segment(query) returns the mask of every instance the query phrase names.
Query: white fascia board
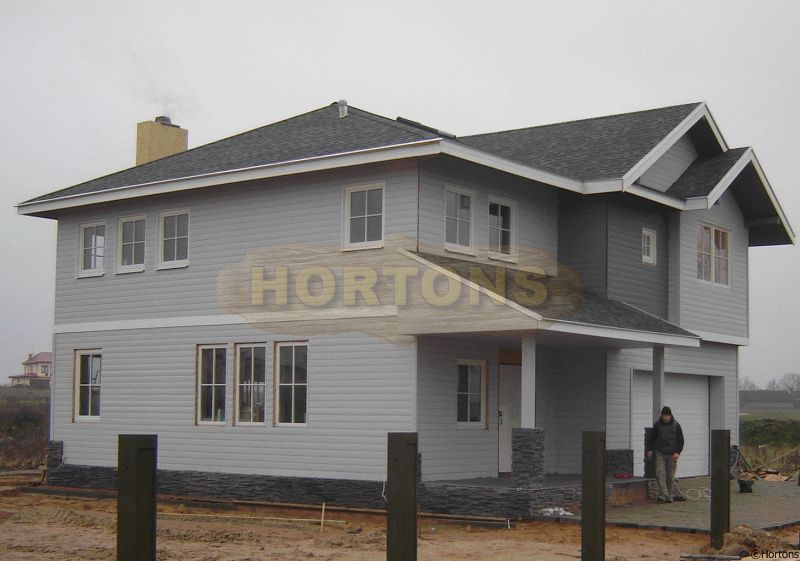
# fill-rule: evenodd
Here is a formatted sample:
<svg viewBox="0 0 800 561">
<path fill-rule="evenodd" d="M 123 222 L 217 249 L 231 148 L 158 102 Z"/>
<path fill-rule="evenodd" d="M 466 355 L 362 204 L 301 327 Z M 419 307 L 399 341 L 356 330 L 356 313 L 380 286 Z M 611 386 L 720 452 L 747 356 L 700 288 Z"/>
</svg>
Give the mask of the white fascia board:
<svg viewBox="0 0 800 561">
<path fill-rule="evenodd" d="M 677 346 L 694 347 L 700 347 L 700 337 L 673 335 L 616 328 L 559 320 L 546 320 L 540 325 L 540 329 L 603 338 Z"/>
<path fill-rule="evenodd" d="M 622 179 L 608 179 L 606 180 L 591 180 L 583 182 L 583 193 L 588 195 L 593 194 L 605 193 L 622 191 Z"/>
<path fill-rule="evenodd" d="M 694 330 L 693 332 L 699 336 L 702 341 L 712 342 L 740 346 L 745 346 L 749 345 L 749 337 L 732 336 L 703 331 Z"/>
<path fill-rule="evenodd" d="M 622 178 L 623 190 L 626 190 L 631 185 L 650 167 L 702 118 L 706 117 L 711 125 L 712 129 L 716 129 L 713 123 L 704 101 L 697 106 L 687 117 L 666 136 L 647 154 L 628 171 Z M 717 135 L 720 142 L 724 144 L 724 140 L 721 139 L 721 135 Z M 715 135 L 719 132 L 715 130 Z"/>
<path fill-rule="evenodd" d="M 752 148 L 748 148 L 731 168 L 708 194 L 705 198 L 706 202 L 706 208 L 711 208 L 724 193 L 735 179 L 742 171 L 746 165 L 753 161 L 753 155 Z"/>
<path fill-rule="evenodd" d="M 518 176 L 579 193 L 584 193 L 583 185 L 581 181 L 565 177 L 512 161 L 444 138 L 441 142 L 441 153 L 483 165 Z"/>
<path fill-rule="evenodd" d="M 678 199 L 660 192 L 636 184 L 632 184 L 623 191 L 673 208 L 681 210 L 685 210 L 686 207 L 684 202 Z"/>
<path fill-rule="evenodd" d="M 61 209 L 139 197 L 268 178 L 374 163 L 390 160 L 434 155 L 442 152 L 439 145 L 440 137 L 421 141 L 354 151 L 238 169 L 114 188 L 98 192 L 64 196 L 42 201 L 25 202 L 17 205 L 18 214 L 29 215 Z"/>
</svg>

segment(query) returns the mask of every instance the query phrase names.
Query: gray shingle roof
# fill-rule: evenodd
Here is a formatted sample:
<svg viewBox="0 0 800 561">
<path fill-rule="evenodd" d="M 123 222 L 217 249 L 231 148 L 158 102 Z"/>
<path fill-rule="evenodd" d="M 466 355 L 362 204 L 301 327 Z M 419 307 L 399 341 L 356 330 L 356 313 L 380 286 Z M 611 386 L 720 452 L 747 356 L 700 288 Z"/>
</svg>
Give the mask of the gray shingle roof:
<svg viewBox="0 0 800 561">
<path fill-rule="evenodd" d="M 620 178 L 638 162 L 697 107 L 699 103 L 682 105 L 513 130 L 460 137 L 458 142 L 531 166 L 578 180 L 592 180 Z"/>
<path fill-rule="evenodd" d="M 64 196 L 90 193 L 115 188 L 288 161 L 437 138 L 436 133 L 350 107 L 346 118 L 340 118 L 337 106 L 333 104 L 319 109 L 170 156 L 66 188 L 28 201 L 41 201 Z"/>
<path fill-rule="evenodd" d="M 652 314 L 620 301 L 606 299 L 583 290 L 570 279 L 542 276 L 537 279 L 547 289 L 547 299 L 539 306 L 524 306 L 541 315 L 546 319 L 566 321 L 598 326 L 685 337 L 697 337 L 696 335 Z M 497 265 L 476 262 L 425 253 L 417 253 L 420 257 L 430 262 L 448 269 L 466 279 L 471 279 L 470 270 L 474 267 L 479 267 L 490 281 L 495 280 L 499 270 L 506 280 L 504 291 L 492 290 L 513 302 L 512 294 L 518 290 L 528 293 L 528 288 L 517 286 L 514 281 L 518 269 Z"/>
<path fill-rule="evenodd" d="M 717 184 L 749 148 L 743 147 L 730 149 L 719 155 L 708 157 L 701 157 L 691 164 L 686 170 L 666 192 L 672 196 L 683 199 L 708 195 Z"/>
</svg>

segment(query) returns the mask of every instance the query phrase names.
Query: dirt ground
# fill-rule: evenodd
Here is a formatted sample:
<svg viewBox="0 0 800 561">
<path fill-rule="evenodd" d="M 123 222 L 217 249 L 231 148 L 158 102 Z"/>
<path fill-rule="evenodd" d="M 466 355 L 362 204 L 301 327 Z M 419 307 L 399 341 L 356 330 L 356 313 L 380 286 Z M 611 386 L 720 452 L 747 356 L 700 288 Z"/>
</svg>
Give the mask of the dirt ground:
<svg viewBox="0 0 800 561">
<path fill-rule="evenodd" d="M 382 516 L 327 512 L 328 525 L 320 532 L 319 511 L 242 506 L 234 510 L 211 509 L 168 503 L 159 505 L 158 561 L 268 561 L 332 560 L 373 561 L 385 559 L 385 522 Z M 103 498 L 81 498 L 25 493 L 7 487 L 0 494 L 0 558 L 4 561 L 74 561 L 115 559 L 115 500 Z M 473 527 L 424 518 L 421 522 L 419 559 L 424 561 L 469 560 L 503 561 L 521 559 L 536 561 L 574 560 L 580 558 L 580 529 L 579 525 L 542 522 L 519 524 L 513 529 Z M 696 552 L 708 541 L 707 536 L 611 527 L 607 531 L 607 557 L 630 561 L 677 560 L 681 552 Z M 279 517 L 316 519 L 310 522 L 270 520 Z M 796 540 L 797 528 L 785 530 L 786 539 Z"/>
</svg>

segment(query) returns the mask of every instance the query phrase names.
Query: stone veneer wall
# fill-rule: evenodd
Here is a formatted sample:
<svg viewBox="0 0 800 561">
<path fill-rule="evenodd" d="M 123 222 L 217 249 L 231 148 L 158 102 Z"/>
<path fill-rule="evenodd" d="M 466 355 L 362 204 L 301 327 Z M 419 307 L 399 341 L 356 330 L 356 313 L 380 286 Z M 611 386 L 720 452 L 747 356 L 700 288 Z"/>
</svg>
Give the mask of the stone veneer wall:
<svg viewBox="0 0 800 561">
<path fill-rule="evenodd" d="M 382 495 L 383 482 L 235 474 L 204 472 L 159 470 L 158 475 L 158 493 L 190 497 L 314 504 L 329 503 L 348 507 L 383 509 L 386 505 Z M 477 486 L 438 483 L 418 483 L 419 508 L 421 512 L 487 516 L 524 520 L 532 519 L 542 508 L 558 506 L 569 507 L 580 500 L 580 486 L 567 486 L 550 488 Z M 61 463 L 62 446 L 60 442 L 51 442 L 48 447 L 47 484 L 54 486 L 115 489 L 117 485 L 116 469 L 111 467 L 84 466 Z"/>
<path fill-rule="evenodd" d="M 512 428 L 512 476 L 517 487 L 537 488 L 543 486 L 545 473 L 544 458 L 544 440 L 545 434 L 542 429 L 530 428 Z"/>
<path fill-rule="evenodd" d="M 634 468 L 633 450 L 629 449 L 611 449 L 606 451 L 606 475 L 612 477 L 616 474 L 623 473 L 633 474 Z"/>
</svg>

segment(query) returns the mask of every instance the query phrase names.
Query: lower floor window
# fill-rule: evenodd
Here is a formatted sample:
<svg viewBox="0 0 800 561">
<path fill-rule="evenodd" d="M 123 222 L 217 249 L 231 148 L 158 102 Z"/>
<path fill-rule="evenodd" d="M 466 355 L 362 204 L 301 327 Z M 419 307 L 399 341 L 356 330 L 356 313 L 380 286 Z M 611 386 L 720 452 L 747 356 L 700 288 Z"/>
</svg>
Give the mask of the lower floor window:
<svg viewBox="0 0 800 561">
<path fill-rule="evenodd" d="M 484 424 L 486 401 L 485 397 L 486 383 L 486 371 L 485 362 L 464 360 L 458 362 L 457 399 L 457 420 L 459 424 L 469 424 L 480 425 Z"/>
<path fill-rule="evenodd" d="M 277 343 L 276 348 L 276 356 L 278 380 L 277 387 L 276 405 L 277 413 L 276 418 L 278 424 L 305 424 L 307 415 L 307 388 L 308 384 L 307 363 L 307 343 Z"/>
<path fill-rule="evenodd" d="M 223 422 L 227 419 L 225 415 L 226 401 L 226 347 L 213 347 L 201 346 L 198 351 L 198 422 Z"/>
<path fill-rule="evenodd" d="M 238 365 L 237 378 L 238 393 L 237 398 L 237 423 L 263 423 L 265 419 L 266 361 L 265 359 L 266 349 L 264 345 L 248 345 L 237 345 L 237 361 Z"/>
<path fill-rule="evenodd" d="M 101 374 L 101 362 L 102 358 L 99 351 L 80 351 L 76 353 L 77 363 L 77 416 L 80 418 L 99 418 L 100 412 Z"/>
</svg>

